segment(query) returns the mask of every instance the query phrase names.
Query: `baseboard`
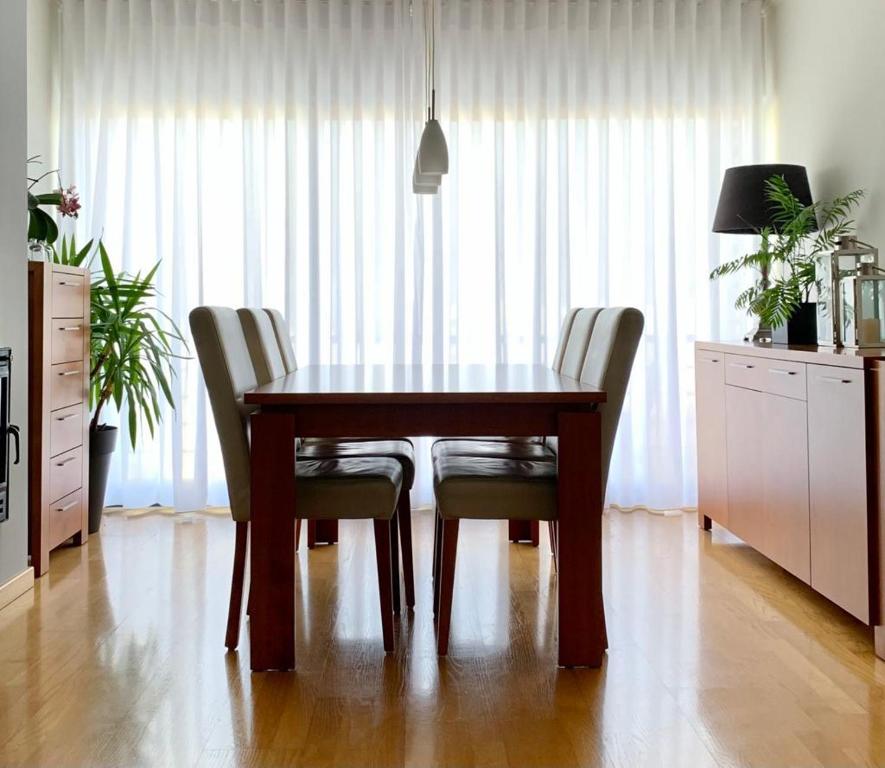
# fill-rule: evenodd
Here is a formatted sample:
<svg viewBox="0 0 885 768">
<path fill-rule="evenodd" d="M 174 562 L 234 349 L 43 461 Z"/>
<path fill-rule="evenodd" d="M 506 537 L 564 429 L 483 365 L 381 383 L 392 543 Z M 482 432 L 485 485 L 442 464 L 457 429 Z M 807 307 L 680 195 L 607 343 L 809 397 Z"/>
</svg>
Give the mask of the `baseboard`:
<svg viewBox="0 0 885 768">
<path fill-rule="evenodd" d="M 28 567 L 25 571 L 14 577 L 4 584 L 0 585 L 0 610 L 34 587 L 34 571 L 33 567 Z"/>
</svg>

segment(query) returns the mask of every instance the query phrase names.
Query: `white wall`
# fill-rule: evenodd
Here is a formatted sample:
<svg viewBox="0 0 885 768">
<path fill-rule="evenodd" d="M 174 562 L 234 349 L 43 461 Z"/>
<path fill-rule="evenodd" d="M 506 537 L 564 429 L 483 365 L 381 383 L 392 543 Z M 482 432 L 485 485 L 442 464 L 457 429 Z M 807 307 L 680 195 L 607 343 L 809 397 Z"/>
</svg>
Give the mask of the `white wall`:
<svg viewBox="0 0 885 768">
<path fill-rule="evenodd" d="M 28 156 L 40 154 L 46 170 L 57 168 L 58 158 L 58 114 L 57 103 L 58 93 L 56 85 L 54 61 L 56 55 L 59 6 L 57 0 L 27 0 L 27 30 L 28 136 Z"/>
<path fill-rule="evenodd" d="M 859 237 L 885 250 L 885 44 L 885 0 L 775 0 L 771 9 L 771 41 L 777 109 L 778 161 L 807 165 L 815 198 L 825 199 L 862 187 L 868 195 L 857 216 Z"/>
<path fill-rule="evenodd" d="M 27 446 L 27 267 L 26 252 L 27 218 L 25 208 L 27 132 L 26 0 L 3 0 L 2 21 L 0 25 L 0 346 L 12 346 L 14 357 L 13 405 L 12 420 L 22 427 L 25 440 L 23 448 Z M 25 451 L 20 466 L 12 468 L 11 479 L 10 519 L 0 525 L 0 585 L 27 569 L 27 456 Z"/>
</svg>

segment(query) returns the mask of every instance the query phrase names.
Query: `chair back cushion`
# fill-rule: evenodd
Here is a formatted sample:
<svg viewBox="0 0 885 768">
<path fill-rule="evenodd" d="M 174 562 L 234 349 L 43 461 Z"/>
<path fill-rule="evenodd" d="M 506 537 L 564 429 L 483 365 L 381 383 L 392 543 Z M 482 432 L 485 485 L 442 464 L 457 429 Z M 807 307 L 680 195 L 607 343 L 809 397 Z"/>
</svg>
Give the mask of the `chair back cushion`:
<svg viewBox="0 0 885 768">
<path fill-rule="evenodd" d="M 603 488 L 606 487 L 610 463 L 619 420 L 634 360 L 643 329 L 644 319 L 640 311 L 633 308 L 607 308 L 598 310 L 580 377 L 581 381 L 606 391 L 606 403 L 600 407 L 602 418 L 602 466 Z"/>
<path fill-rule="evenodd" d="M 200 366 L 209 396 L 223 458 L 232 516 L 237 521 L 248 521 L 250 516 L 250 458 L 248 434 L 248 410 L 243 401 L 243 393 L 255 387 L 257 383 L 242 327 L 236 312 L 229 308 L 202 306 L 190 311 L 189 322 Z"/>
<path fill-rule="evenodd" d="M 288 324 L 282 313 L 276 309 L 265 308 L 264 311 L 270 318 L 279 349 L 284 362 L 286 373 L 293 373 L 298 367 L 294 349 Z"/>
<path fill-rule="evenodd" d="M 557 373 L 561 372 L 566 347 L 571 329 L 575 316 L 580 308 L 573 308 L 568 311 L 563 321 L 561 328 L 557 347 L 551 367 Z"/>
<path fill-rule="evenodd" d="M 286 375 L 287 372 L 270 317 L 263 309 L 253 308 L 242 308 L 237 310 L 258 385 L 263 385 Z"/>
<path fill-rule="evenodd" d="M 584 363 L 596 320 L 601 310 L 597 308 L 580 308 L 575 312 L 565 345 L 562 362 L 559 373 L 574 379 L 580 379 Z"/>
</svg>

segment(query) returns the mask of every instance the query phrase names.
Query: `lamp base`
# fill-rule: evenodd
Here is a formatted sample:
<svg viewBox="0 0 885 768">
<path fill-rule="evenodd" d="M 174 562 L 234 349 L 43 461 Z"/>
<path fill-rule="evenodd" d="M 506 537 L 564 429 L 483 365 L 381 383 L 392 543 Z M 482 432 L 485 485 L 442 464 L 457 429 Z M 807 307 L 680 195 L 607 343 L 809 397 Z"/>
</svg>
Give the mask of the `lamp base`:
<svg viewBox="0 0 885 768">
<path fill-rule="evenodd" d="M 762 343 L 772 343 L 772 329 L 769 327 L 762 324 L 757 321 L 757 322 L 745 335 L 743 339 L 745 342 Z"/>
</svg>

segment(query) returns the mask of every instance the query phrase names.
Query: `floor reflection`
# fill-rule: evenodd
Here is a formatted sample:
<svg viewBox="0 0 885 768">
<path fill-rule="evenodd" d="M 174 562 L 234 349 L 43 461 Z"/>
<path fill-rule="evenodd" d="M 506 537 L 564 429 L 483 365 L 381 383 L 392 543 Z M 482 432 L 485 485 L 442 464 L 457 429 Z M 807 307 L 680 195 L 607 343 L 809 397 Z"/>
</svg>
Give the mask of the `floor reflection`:
<svg viewBox="0 0 885 768">
<path fill-rule="evenodd" d="M 727 534 L 699 534 L 693 520 L 618 513 L 606 517 L 604 547 L 609 652 L 601 670 L 565 670 L 556 668 L 556 578 L 544 530 L 540 548 L 509 544 L 501 523 L 465 523 L 459 544 L 450 655 L 441 661 L 435 652 L 430 573 L 432 530 L 430 514 L 414 514 L 416 610 L 398 618 L 396 654 L 383 655 L 371 523 L 342 524 L 339 545 L 299 551 L 296 561 L 296 673 L 250 673 L 247 622 L 244 618 L 240 650 L 227 654 L 223 647 L 234 530 L 225 516 L 109 518 L 88 546 L 53 553 L 50 576 L 0 615 L 0 764 L 43 765 L 735 765 L 872 765 L 885 759 L 885 675 L 862 628 Z"/>
</svg>

